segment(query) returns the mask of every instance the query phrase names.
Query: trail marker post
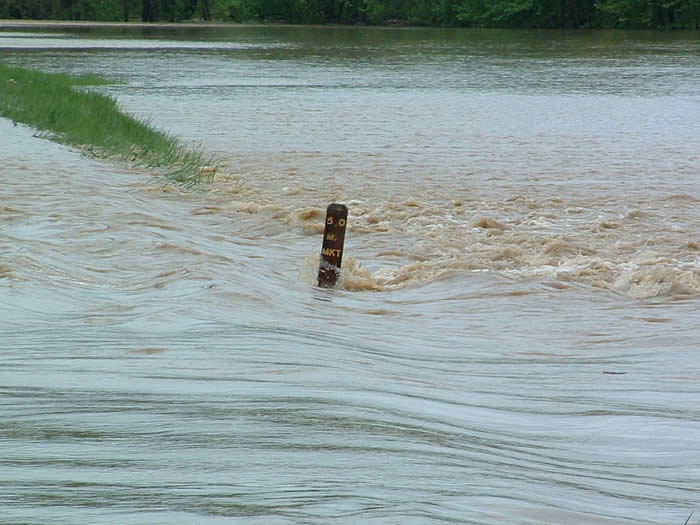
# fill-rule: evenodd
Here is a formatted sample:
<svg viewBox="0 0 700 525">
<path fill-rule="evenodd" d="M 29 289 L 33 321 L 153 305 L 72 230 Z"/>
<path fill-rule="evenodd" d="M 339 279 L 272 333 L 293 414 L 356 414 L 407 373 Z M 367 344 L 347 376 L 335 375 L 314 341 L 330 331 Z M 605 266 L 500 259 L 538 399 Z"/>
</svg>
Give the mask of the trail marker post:
<svg viewBox="0 0 700 525">
<path fill-rule="evenodd" d="M 325 227 L 318 276 L 318 285 L 321 287 L 330 288 L 334 287 L 338 278 L 341 266 L 346 227 L 347 223 L 348 210 L 345 205 L 337 203 L 330 203 L 327 208 Z"/>
</svg>

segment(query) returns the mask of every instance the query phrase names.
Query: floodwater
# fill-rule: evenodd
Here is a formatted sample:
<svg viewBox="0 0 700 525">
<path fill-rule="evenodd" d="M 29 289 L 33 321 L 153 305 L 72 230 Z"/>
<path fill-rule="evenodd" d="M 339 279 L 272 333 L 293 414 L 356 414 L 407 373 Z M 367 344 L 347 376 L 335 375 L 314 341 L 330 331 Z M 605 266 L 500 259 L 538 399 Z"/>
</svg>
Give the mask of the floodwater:
<svg viewBox="0 0 700 525">
<path fill-rule="evenodd" d="M 37 136 L 36 131 L 0 118 L 0 518 L 1 524 L 265 523 L 680 524 L 700 520 L 700 38 L 697 33 L 525 32 L 353 28 L 41 26 L 0 25 L 0 60 L 50 71 L 102 74 L 120 83 L 98 89 L 117 98 L 122 108 L 210 153 L 219 169 L 213 181 L 193 190 L 169 186 L 152 170 L 100 161 Z M 344 202 L 350 211 L 341 284 L 333 291 L 314 286 L 326 204 Z"/>
</svg>

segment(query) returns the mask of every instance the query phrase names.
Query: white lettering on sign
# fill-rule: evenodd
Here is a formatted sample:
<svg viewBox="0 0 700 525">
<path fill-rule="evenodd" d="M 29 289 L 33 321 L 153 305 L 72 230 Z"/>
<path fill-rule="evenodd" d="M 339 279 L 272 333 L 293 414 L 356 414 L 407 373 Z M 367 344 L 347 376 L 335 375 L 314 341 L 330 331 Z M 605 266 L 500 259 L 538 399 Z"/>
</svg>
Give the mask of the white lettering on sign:
<svg viewBox="0 0 700 525">
<path fill-rule="evenodd" d="M 326 218 L 326 222 L 329 226 L 334 224 L 334 219 L 331 215 Z M 338 225 L 341 227 L 345 227 L 346 225 L 346 219 L 342 218 L 341 217 L 338 221 Z"/>
</svg>

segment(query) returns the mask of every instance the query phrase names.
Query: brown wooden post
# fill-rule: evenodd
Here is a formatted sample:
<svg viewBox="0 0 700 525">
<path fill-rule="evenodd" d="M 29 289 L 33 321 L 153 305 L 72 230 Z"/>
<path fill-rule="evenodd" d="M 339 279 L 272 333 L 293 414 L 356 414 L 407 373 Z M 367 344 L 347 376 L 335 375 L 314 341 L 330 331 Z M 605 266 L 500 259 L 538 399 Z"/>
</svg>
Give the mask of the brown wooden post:
<svg viewBox="0 0 700 525">
<path fill-rule="evenodd" d="M 346 205 L 335 203 L 330 203 L 327 208 L 324 236 L 321 253 L 320 265 L 318 275 L 318 285 L 322 287 L 330 288 L 335 286 L 337 280 L 340 272 L 347 221 L 348 211 Z"/>
</svg>

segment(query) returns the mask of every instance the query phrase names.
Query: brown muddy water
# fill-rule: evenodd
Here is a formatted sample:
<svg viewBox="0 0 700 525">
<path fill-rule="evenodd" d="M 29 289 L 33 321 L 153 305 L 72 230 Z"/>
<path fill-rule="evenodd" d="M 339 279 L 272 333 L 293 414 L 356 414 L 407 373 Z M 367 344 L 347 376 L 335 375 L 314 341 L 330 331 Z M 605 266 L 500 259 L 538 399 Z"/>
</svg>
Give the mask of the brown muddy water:
<svg viewBox="0 0 700 525">
<path fill-rule="evenodd" d="M 121 83 L 99 89 L 116 97 L 122 107 L 214 155 L 220 168 L 214 181 L 191 192 L 167 185 L 150 170 L 101 162 L 36 136 L 36 130 L 0 121 L 0 524 L 292 523 L 681 524 L 700 520 L 700 39 L 697 33 L 443 31 L 404 29 L 260 27 L 162 28 L 17 25 L 0 25 L 0 60 L 48 71 L 103 74 Z M 314 286 L 325 206 L 336 200 L 351 210 L 340 289 L 323 291 Z"/>
</svg>

